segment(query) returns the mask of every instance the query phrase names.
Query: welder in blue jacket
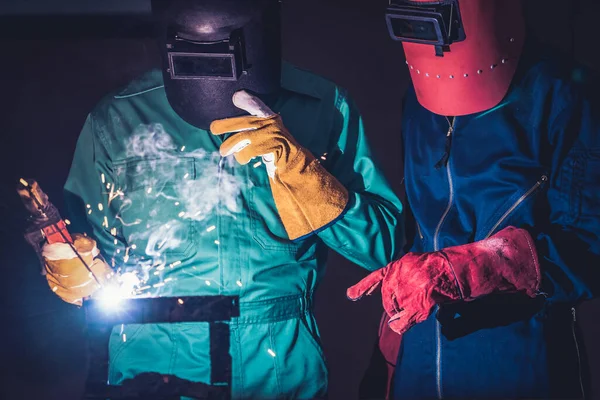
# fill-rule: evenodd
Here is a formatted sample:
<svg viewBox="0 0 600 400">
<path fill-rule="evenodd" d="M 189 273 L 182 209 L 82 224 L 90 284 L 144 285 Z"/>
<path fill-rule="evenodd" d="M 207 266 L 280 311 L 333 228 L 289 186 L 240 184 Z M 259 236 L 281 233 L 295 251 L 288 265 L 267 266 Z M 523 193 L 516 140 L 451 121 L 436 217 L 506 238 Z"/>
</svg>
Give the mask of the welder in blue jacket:
<svg viewBox="0 0 600 400">
<path fill-rule="evenodd" d="M 390 328 L 402 336 L 393 382 L 393 397 L 405 399 L 426 398 L 580 398 L 588 396 L 584 351 L 577 331 L 575 307 L 581 302 L 598 295 L 600 280 L 600 114 L 564 72 L 553 63 L 534 57 L 525 49 L 526 33 L 521 0 L 470 0 L 416 1 L 392 1 L 386 16 L 392 38 L 402 41 L 414 89 L 406 96 L 403 113 L 403 133 L 407 198 L 416 222 L 415 238 L 409 253 L 350 288 L 347 295 L 355 300 L 380 288 Z"/>
</svg>

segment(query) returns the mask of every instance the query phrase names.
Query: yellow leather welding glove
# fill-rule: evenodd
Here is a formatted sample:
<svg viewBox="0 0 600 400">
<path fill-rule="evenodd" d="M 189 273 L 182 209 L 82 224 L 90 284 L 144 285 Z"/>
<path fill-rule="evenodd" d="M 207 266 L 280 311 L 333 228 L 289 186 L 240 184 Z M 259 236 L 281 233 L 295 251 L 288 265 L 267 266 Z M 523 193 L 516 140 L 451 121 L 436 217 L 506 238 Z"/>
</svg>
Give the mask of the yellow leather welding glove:
<svg viewBox="0 0 600 400">
<path fill-rule="evenodd" d="M 72 304 L 81 305 L 83 299 L 90 296 L 113 276 L 113 271 L 99 255 L 99 251 L 94 240 L 88 237 L 78 234 L 73 234 L 74 241 L 73 245 L 78 255 L 74 252 L 69 243 L 60 243 L 46 244 L 42 249 L 42 256 L 45 263 L 47 281 L 51 289 L 64 301 Z M 86 267 L 81 260 L 92 270 L 93 274 Z"/>
<path fill-rule="evenodd" d="M 280 116 L 271 111 L 261 100 L 244 91 L 239 91 L 233 95 L 233 104 L 253 115 L 213 121 L 209 130 L 215 135 L 236 133 L 224 141 L 220 148 L 221 155 L 225 157 L 233 154 L 238 162 L 243 165 L 248 164 L 254 157 L 261 157 L 266 167 L 275 204 L 290 240 L 300 239 L 326 227 L 342 215 L 348 202 L 348 192 L 340 182 L 323 167 L 310 151 L 299 145 L 285 127 Z"/>
</svg>

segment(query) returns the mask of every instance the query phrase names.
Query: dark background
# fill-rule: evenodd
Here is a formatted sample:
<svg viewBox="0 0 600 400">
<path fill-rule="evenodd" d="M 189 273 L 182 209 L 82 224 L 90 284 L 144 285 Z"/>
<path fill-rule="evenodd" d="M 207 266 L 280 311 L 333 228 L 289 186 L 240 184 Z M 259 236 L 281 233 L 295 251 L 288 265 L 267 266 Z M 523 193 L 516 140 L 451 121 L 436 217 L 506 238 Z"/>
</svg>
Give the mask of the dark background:
<svg viewBox="0 0 600 400">
<path fill-rule="evenodd" d="M 4 0 L 0 5 L 0 274 L 1 323 L 0 399 L 76 399 L 82 388 L 86 361 L 81 312 L 54 297 L 40 275 L 36 257 L 21 238 L 20 231 L 25 215 L 14 191 L 16 182 L 20 176 L 36 178 L 59 206 L 62 187 L 69 168 L 77 137 L 87 114 L 101 97 L 158 64 L 158 54 L 144 17 L 149 8 L 148 0 L 109 0 L 16 1 Z M 383 15 L 387 0 L 284 0 L 284 58 L 300 66 L 320 74 L 347 88 L 364 114 L 367 131 L 376 155 L 393 186 L 402 194 L 402 166 L 400 140 L 401 100 L 409 81 L 401 47 L 387 36 Z M 345 289 L 365 276 L 364 271 L 333 254 L 328 273 L 317 295 L 317 316 L 330 369 L 330 398 L 335 399 L 356 399 L 361 378 L 369 365 L 381 312 L 380 300 L 376 297 L 357 303 L 346 301 Z M 532 33 L 542 42 L 552 45 L 560 58 L 573 57 L 596 70 L 600 69 L 597 38 L 599 3 L 595 0 L 526 0 Z M 586 345 L 595 382 L 595 399 L 600 399 L 600 342 L 599 304 L 589 303 L 581 307 L 579 321 L 585 333 Z"/>
</svg>

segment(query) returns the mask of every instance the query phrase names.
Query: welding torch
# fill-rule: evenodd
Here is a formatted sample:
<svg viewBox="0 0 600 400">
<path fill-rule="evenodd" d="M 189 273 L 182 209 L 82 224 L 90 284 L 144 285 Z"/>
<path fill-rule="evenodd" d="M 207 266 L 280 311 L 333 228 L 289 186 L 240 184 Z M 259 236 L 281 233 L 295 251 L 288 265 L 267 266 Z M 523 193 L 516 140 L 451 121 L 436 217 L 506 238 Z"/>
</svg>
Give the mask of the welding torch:
<svg viewBox="0 0 600 400">
<path fill-rule="evenodd" d="M 52 222 L 46 211 L 49 209 L 55 208 L 47 199 L 47 197 L 41 189 L 37 186 L 38 194 L 34 189 L 35 181 L 31 183 L 22 178 L 18 181 L 23 189 L 27 190 L 29 196 L 24 196 L 20 193 L 22 199 L 29 211 L 33 212 L 32 207 L 28 204 L 26 199 L 31 199 L 39 216 L 48 221 L 48 222 L 45 226 L 41 228 L 41 232 L 47 239 L 51 243 L 48 233 L 45 229 L 48 227 L 52 227 L 52 234 L 58 233 L 64 243 L 68 244 L 77 257 L 100 287 L 103 286 L 99 279 L 94 273 L 91 268 L 85 261 L 74 246 L 73 240 L 70 236 L 66 228 L 65 222 L 59 217 L 59 222 Z"/>
</svg>

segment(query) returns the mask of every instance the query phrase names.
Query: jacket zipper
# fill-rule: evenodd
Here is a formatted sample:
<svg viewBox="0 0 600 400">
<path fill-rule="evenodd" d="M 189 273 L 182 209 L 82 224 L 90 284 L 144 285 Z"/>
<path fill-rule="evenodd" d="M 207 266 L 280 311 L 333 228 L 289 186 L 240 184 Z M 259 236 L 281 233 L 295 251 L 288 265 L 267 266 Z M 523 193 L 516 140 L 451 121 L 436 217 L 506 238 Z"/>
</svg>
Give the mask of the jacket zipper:
<svg viewBox="0 0 600 400">
<path fill-rule="evenodd" d="M 416 223 L 417 231 L 420 238 L 422 241 L 424 238 L 424 237 L 421 230 L 420 224 L 417 221 Z"/>
<path fill-rule="evenodd" d="M 225 161 L 225 157 L 220 157 L 217 169 L 218 177 L 217 188 L 219 193 L 218 198 L 217 207 L 215 215 L 216 215 L 217 237 L 220 241 L 221 225 L 221 220 L 220 216 L 221 202 L 220 195 L 222 180 L 222 176 L 223 166 Z M 221 258 L 221 245 L 217 246 L 218 257 L 219 271 L 220 278 L 219 291 L 219 295 L 221 292 L 221 290 L 224 286 L 224 269 L 222 266 L 223 264 Z"/>
<path fill-rule="evenodd" d="M 582 367 L 580 349 L 577 338 L 576 331 L 576 308 L 571 308 L 573 320 L 572 321 L 572 332 L 573 338 L 576 348 L 577 357 L 578 363 L 578 371 L 580 387 L 582 395 L 582 399 L 585 399 L 585 393 L 582 376 Z"/>
<path fill-rule="evenodd" d="M 511 215 L 514 210 L 526 200 L 539 189 L 542 185 L 546 183 L 548 179 L 546 175 L 543 175 L 539 181 L 525 193 L 507 210 L 490 230 L 487 234 L 484 239 L 488 239 L 505 220 Z"/>
<path fill-rule="evenodd" d="M 438 169 L 445 165 L 449 184 L 449 197 L 448 204 L 436 228 L 434 235 L 434 251 L 439 251 L 439 235 L 444 222 L 451 209 L 454 198 L 454 191 L 452 175 L 450 169 L 449 161 L 450 155 L 452 136 L 454 132 L 454 127 L 457 119 L 455 116 L 452 122 L 446 117 L 449 124 L 449 128 L 446 137 L 445 152 L 441 160 L 436 164 L 435 168 Z M 436 327 L 436 382 L 437 396 L 440 400 L 443 398 L 441 377 L 442 373 L 442 367 L 441 360 L 442 356 L 441 343 L 441 326 L 438 320 L 435 321 Z"/>
</svg>

